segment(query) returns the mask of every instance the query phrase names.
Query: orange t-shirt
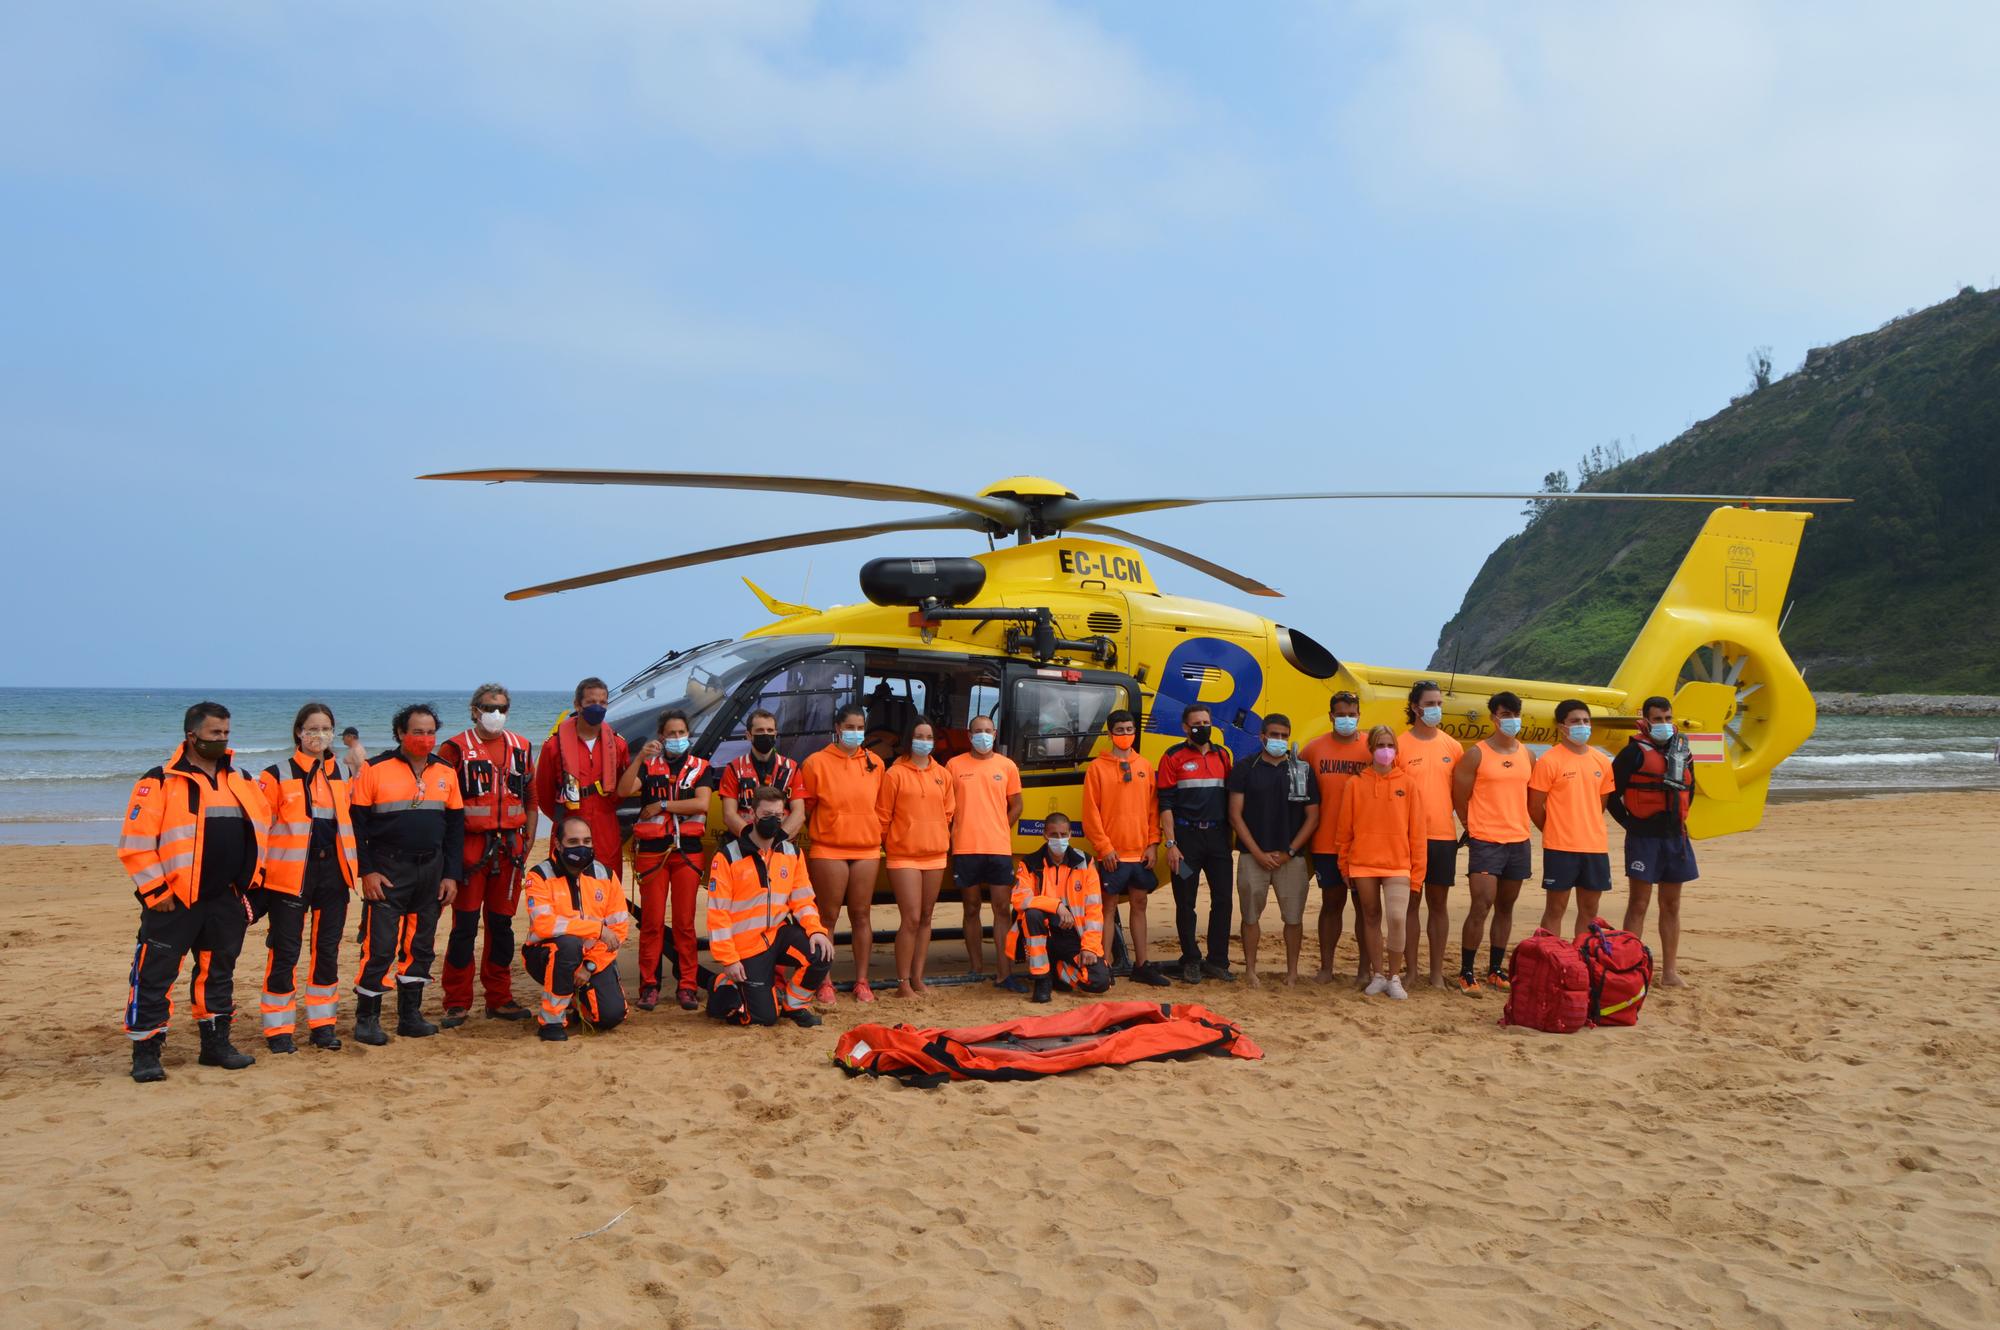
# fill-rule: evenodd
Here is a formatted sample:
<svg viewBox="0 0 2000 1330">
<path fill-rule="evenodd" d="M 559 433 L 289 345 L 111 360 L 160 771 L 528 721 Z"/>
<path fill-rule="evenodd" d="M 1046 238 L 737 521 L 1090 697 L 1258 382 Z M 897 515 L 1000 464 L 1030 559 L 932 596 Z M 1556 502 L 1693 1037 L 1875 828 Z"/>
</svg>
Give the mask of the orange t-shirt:
<svg viewBox="0 0 2000 1330">
<path fill-rule="evenodd" d="M 921 770 L 908 757 L 897 760 L 884 774 L 875 809 L 884 828 L 887 857 L 892 867 L 915 867 L 943 863 L 951 844 L 951 821 L 956 808 L 956 783 L 942 763 L 934 760 Z"/>
<path fill-rule="evenodd" d="M 1473 838 L 1503 845 L 1529 840 L 1532 831 L 1527 806 L 1527 794 L 1534 758 L 1528 747 L 1519 744 L 1510 752 L 1499 752 L 1488 740 L 1478 743 L 1479 759 L 1474 771 L 1474 783 L 1467 810 L 1467 831 Z"/>
<path fill-rule="evenodd" d="M 1335 854 L 1338 813 L 1342 806 L 1343 787 L 1349 779 L 1373 763 L 1365 736 L 1359 733 L 1347 739 L 1328 732 L 1309 742 L 1299 755 L 1313 772 L 1319 787 L 1321 814 L 1310 847 L 1314 854 Z"/>
<path fill-rule="evenodd" d="M 1465 751 L 1459 741 L 1441 730 L 1429 740 L 1421 739 L 1407 729 L 1398 738 L 1397 768 L 1409 771 L 1422 787 L 1427 820 L 1426 833 L 1430 840 L 1456 840 L 1458 833 L 1454 820 L 1453 783 L 1456 764 Z"/>
<path fill-rule="evenodd" d="M 1543 831 L 1543 849 L 1577 853 L 1608 853 L 1608 841 L 1604 818 L 1604 798 L 1614 790 L 1611 758 L 1592 747 L 1579 756 L 1559 743 L 1543 752 L 1535 762 L 1529 788 L 1547 794 Z"/>
<path fill-rule="evenodd" d="M 883 829 L 876 807 L 884 770 L 881 759 L 864 748 L 850 754 L 834 743 L 804 759 L 792 794 L 808 802 L 808 858 L 856 859 L 880 854 L 883 842 Z"/>
<path fill-rule="evenodd" d="M 952 852 L 961 855 L 1012 855 L 1013 830 L 1008 813 L 1008 800 L 1022 791 L 1018 768 L 1011 759 L 996 753 L 983 758 L 969 752 L 952 758 L 946 767 L 956 784 L 957 810 L 953 828 Z"/>
<path fill-rule="evenodd" d="M 1160 841 L 1159 812 L 1155 773 L 1151 763 L 1135 748 L 1122 752 L 1112 748 L 1098 754 L 1086 769 L 1082 806 L 1083 830 L 1098 858 L 1113 851 L 1121 862 L 1141 862 L 1147 849 Z"/>
</svg>

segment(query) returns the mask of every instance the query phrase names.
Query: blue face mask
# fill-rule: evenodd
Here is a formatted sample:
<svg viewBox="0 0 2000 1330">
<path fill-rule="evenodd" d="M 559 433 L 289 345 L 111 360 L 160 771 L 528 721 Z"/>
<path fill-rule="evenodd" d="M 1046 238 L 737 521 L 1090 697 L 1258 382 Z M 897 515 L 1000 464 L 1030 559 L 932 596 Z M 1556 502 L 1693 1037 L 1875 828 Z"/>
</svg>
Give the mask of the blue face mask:
<svg viewBox="0 0 2000 1330">
<path fill-rule="evenodd" d="M 1521 719 L 1517 717 L 1505 717 L 1497 719 L 1497 725 L 1500 732 L 1510 737 L 1518 735 L 1521 725 Z"/>
<path fill-rule="evenodd" d="M 686 736 L 674 736 L 663 739 L 662 744 L 665 751 L 672 756 L 683 756 L 689 749 L 692 741 Z"/>
<path fill-rule="evenodd" d="M 1649 725 L 1649 734 L 1656 743 L 1665 743 L 1671 740 L 1675 733 L 1675 725 L 1671 722 L 1659 722 Z"/>
<path fill-rule="evenodd" d="M 994 736 L 992 732 L 975 732 L 970 737 L 970 742 L 974 751 L 981 753 L 991 752 L 994 745 Z"/>
<path fill-rule="evenodd" d="M 1264 751 L 1270 756 L 1283 756 L 1289 752 L 1289 739 L 1273 737 L 1264 739 Z"/>
<path fill-rule="evenodd" d="M 1334 732 L 1341 737 L 1351 737 L 1358 732 L 1358 717 L 1341 715 L 1333 718 Z"/>
<path fill-rule="evenodd" d="M 912 739 L 910 745 L 912 755 L 921 757 L 930 755 L 934 748 L 934 740 L 928 739 Z"/>
<path fill-rule="evenodd" d="M 862 743 L 865 737 L 865 731 L 858 729 L 842 729 L 839 734 L 839 742 L 841 746 L 850 750 L 858 748 Z"/>
<path fill-rule="evenodd" d="M 1440 723 L 1442 715 L 1441 705 L 1427 705 L 1420 710 L 1420 718 L 1425 725 L 1435 727 Z"/>
<path fill-rule="evenodd" d="M 1570 741 L 1579 744 L 1587 743 L 1592 733 L 1592 726 L 1586 722 L 1581 724 L 1572 724 L 1567 727 L 1567 734 Z"/>
</svg>

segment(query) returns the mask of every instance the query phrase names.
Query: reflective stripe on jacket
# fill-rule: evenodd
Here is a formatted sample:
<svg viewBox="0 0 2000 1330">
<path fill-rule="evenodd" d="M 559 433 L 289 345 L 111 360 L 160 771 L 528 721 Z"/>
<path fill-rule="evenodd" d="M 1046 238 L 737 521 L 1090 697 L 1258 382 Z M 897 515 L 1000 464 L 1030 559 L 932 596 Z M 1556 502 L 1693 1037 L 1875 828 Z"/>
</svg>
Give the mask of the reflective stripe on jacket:
<svg viewBox="0 0 2000 1330">
<path fill-rule="evenodd" d="M 169 896 L 188 906 L 197 900 L 201 871 L 206 807 L 212 802 L 229 801 L 241 810 L 253 831 L 255 860 L 247 879 L 254 886 L 262 873 L 267 852 L 269 808 L 257 784 L 233 766 L 233 750 L 219 766 L 219 791 L 193 773 L 174 769 L 184 757 L 185 744 L 162 766 L 152 769 L 136 782 L 122 823 L 117 852 L 141 902 L 150 906 Z"/>
<path fill-rule="evenodd" d="M 1046 845 L 1019 861 L 1010 904 L 1016 916 L 1033 907 L 1055 915 L 1060 905 L 1069 905 L 1084 950 L 1100 958 L 1104 957 L 1103 930 L 1104 924 L 1100 881 L 1094 862 L 1072 847 L 1060 860 L 1051 863 Z"/>
<path fill-rule="evenodd" d="M 352 822 L 347 782 L 340 776 L 338 763 L 330 754 L 314 759 L 297 750 L 287 762 L 270 766 L 258 777 L 258 785 L 270 809 L 264 887 L 289 895 L 300 895 L 316 819 L 331 824 L 336 854 L 344 880 L 351 889 L 355 885 L 358 871 L 358 850 Z"/>
<path fill-rule="evenodd" d="M 770 947 L 778 930 L 788 921 L 795 921 L 810 935 L 828 932 L 817 913 L 815 894 L 802 856 L 790 842 L 782 839 L 760 853 L 748 832 L 724 845 L 711 858 L 708 876 L 709 902 L 707 916 L 711 957 L 724 966 L 759 955 Z"/>
<path fill-rule="evenodd" d="M 607 968 L 616 953 L 600 939 L 607 933 L 622 947 L 630 933 L 632 916 L 618 876 L 603 864 L 594 861 L 588 873 L 571 880 L 553 857 L 532 868 L 524 878 L 523 893 L 528 919 L 528 944 L 547 943 L 568 935 L 586 940 L 584 959 L 594 962 L 600 970 Z"/>
<path fill-rule="evenodd" d="M 505 742 L 505 770 L 500 772 L 487 754 L 488 739 L 472 727 L 448 740 L 459 754 L 456 766 L 465 815 L 465 829 L 468 833 L 518 829 L 525 824 L 532 780 L 532 754 L 527 740 L 511 731 L 501 731 Z"/>
</svg>

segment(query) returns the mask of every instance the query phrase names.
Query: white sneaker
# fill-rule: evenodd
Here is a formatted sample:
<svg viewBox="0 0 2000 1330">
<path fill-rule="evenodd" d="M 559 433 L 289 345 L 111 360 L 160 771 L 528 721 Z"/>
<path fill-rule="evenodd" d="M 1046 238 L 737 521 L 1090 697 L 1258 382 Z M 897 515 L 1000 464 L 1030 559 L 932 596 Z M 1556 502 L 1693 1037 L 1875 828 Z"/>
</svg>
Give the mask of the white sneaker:
<svg viewBox="0 0 2000 1330">
<path fill-rule="evenodd" d="M 1390 999 L 1400 1001 L 1405 1000 L 1408 995 L 1399 977 L 1391 977 L 1388 982 L 1386 988 L 1387 995 Z"/>
<path fill-rule="evenodd" d="M 1363 991 L 1365 996 L 1375 996 L 1380 995 L 1389 987 L 1389 978 L 1377 972 L 1369 982 Z"/>
</svg>

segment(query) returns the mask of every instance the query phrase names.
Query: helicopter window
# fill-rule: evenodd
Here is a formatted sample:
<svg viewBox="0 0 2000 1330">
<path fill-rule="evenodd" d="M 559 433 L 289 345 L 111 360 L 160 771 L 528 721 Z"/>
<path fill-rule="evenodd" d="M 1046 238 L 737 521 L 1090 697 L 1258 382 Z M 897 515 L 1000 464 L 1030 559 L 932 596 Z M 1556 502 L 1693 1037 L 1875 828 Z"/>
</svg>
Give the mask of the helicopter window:
<svg viewBox="0 0 2000 1330">
<path fill-rule="evenodd" d="M 726 736 L 710 759 L 722 765 L 747 751 L 746 719 L 750 711 L 762 708 L 776 715 L 780 752 L 799 760 L 828 744 L 837 707 L 857 698 L 860 675 L 860 663 L 851 655 L 837 653 L 811 656 L 792 662 L 761 681 L 753 691 L 742 695 Z"/>
<path fill-rule="evenodd" d="M 1012 757 L 1022 769 L 1073 766 L 1084 760 L 1103 731 L 1108 713 L 1132 705 L 1124 686 L 1115 683 L 1081 682 L 1039 678 L 1016 679 L 1011 699 Z"/>
<path fill-rule="evenodd" d="M 778 659 L 819 643 L 831 645 L 829 638 L 784 637 L 718 642 L 671 656 L 619 691 L 610 704 L 609 723 L 634 746 L 654 736 L 659 713 L 676 707 L 688 713 L 693 734 L 702 735 L 746 681 Z"/>
</svg>

